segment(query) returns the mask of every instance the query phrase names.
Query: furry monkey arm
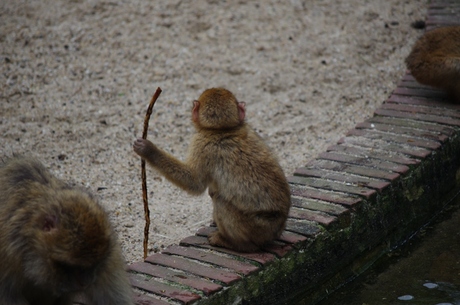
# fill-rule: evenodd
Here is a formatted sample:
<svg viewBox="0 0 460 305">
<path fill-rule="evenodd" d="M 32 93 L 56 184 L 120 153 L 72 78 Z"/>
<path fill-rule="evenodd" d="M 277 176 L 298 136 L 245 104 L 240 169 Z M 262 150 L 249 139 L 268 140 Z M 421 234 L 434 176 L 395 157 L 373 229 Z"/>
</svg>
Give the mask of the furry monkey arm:
<svg viewBox="0 0 460 305">
<path fill-rule="evenodd" d="M 207 182 L 206 175 L 199 173 L 197 167 L 193 167 L 186 163 L 180 161 L 157 147 L 151 142 L 147 140 L 139 138 L 135 142 L 133 146 L 135 152 L 147 161 L 150 165 L 156 169 L 170 181 L 191 194 L 198 195 L 203 193 L 207 187 Z"/>
</svg>

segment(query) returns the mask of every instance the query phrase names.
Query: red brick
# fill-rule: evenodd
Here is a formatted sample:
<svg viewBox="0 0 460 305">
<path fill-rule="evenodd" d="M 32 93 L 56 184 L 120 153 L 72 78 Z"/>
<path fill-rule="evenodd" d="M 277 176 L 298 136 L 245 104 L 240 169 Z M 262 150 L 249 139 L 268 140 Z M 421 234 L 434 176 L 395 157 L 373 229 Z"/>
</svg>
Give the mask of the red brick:
<svg viewBox="0 0 460 305">
<path fill-rule="evenodd" d="M 407 136 L 427 139 L 435 141 L 444 142 L 449 138 L 445 135 L 439 132 L 435 132 L 427 130 L 420 130 L 416 129 L 384 124 L 367 122 L 368 121 L 361 123 L 357 124 L 355 128 L 359 129 L 363 129 L 376 130 L 384 132 L 389 132 L 393 133 Z"/>
<path fill-rule="evenodd" d="M 231 259 L 214 253 L 204 251 L 189 247 L 183 247 L 176 245 L 171 245 L 161 252 L 168 254 L 178 255 L 190 258 L 209 263 L 230 269 L 242 274 L 247 275 L 253 272 L 258 270 L 259 268 L 251 264 L 239 261 L 235 259 Z M 216 230 L 215 228 L 212 229 Z"/>
<path fill-rule="evenodd" d="M 446 93 L 442 91 L 429 89 L 408 88 L 404 88 L 398 87 L 393 91 L 393 94 L 411 96 L 428 97 L 426 98 L 440 99 L 438 100 L 445 99 L 443 100 L 448 99 L 448 97 Z"/>
<path fill-rule="evenodd" d="M 425 31 L 427 32 L 435 29 L 442 26 L 442 25 L 426 24 Z"/>
<path fill-rule="evenodd" d="M 441 100 L 441 101 L 420 97 L 397 95 L 392 94 L 384 103 L 402 104 L 418 106 L 424 106 L 428 108 L 428 110 L 435 108 L 454 110 L 456 111 L 460 110 L 460 105 L 455 104 L 451 101 L 447 100 Z M 431 114 L 431 111 L 425 111 L 425 113 Z M 437 113 L 432 113 L 435 114 Z"/>
<path fill-rule="evenodd" d="M 426 24 L 445 25 L 445 26 L 452 25 L 459 25 L 459 16 L 451 15 L 453 16 L 448 15 L 444 16 L 440 15 L 436 16 L 427 16 L 426 20 Z"/>
<path fill-rule="evenodd" d="M 204 277 L 220 281 L 228 285 L 242 278 L 238 274 L 213 267 L 203 265 L 190 260 L 179 257 L 164 254 L 160 253 L 156 253 L 146 258 L 145 261 L 148 262 L 165 266 L 181 270 Z"/>
<path fill-rule="evenodd" d="M 334 145 L 327 148 L 327 151 L 339 152 L 344 153 L 349 155 L 353 155 L 361 157 L 371 157 L 371 158 L 383 160 L 399 164 L 408 165 L 415 165 L 420 163 L 420 160 L 407 156 L 403 154 L 399 153 L 384 151 L 380 151 L 373 149 L 361 147 L 346 145 L 348 144 L 341 144 L 337 145 Z M 367 186 L 374 188 L 381 189 L 382 187 L 378 180 L 374 182 L 378 183 L 376 184 L 371 183 L 375 180 L 370 180 Z M 355 176 L 345 175 L 347 177 L 344 179 L 353 179 Z M 358 179 L 358 183 L 362 184 L 363 182 Z"/>
<path fill-rule="evenodd" d="M 175 271 L 171 269 L 161 266 L 152 264 L 145 262 L 139 262 L 129 265 L 129 270 L 168 280 L 174 282 L 202 291 L 206 296 L 214 292 L 221 290 L 222 286 L 212 282 L 206 279 L 202 278 L 186 273 Z"/>
<path fill-rule="evenodd" d="M 340 204 L 347 206 L 352 206 L 362 201 L 362 199 L 358 197 L 353 195 L 340 193 L 336 192 L 321 190 L 313 188 L 303 187 L 299 187 L 295 185 L 290 185 L 291 190 L 291 194 L 295 196 L 318 199 L 324 201 Z"/>
<path fill-rule="evenodd" d="M 272 254 L 263 252 L 251 253 L 242 253 L 234 251 L 229 249 L 218 247 L 211 246 L 208 241 L 206 237 L 198 236 L 190 236 L 185 238 L 180 241 L 180 245 L 191 246 L 196 246 L 204 248 L 210 249 L 224 253 L 230 254 L 239 257 L 254 261 L 262 264 L 266 264 L 271 262 L 276 257 Z"/>
<path fill-rule="evenodd" d="M 454 128 L 447 126 L 434 123 L 417 121 L 409 119 L 388 117 L 383 117 L 377 116 L 379 117 L 374 117 L 367 120 L 367 122 L 374 123 L 380 123 L 384 124 L 400 126 L 415 129 L 428 131 L 445 135 L 450 136 L 454 134 L 455 132 Z"/>
<path fill-rule="evenodd" d="M 393 152 L 397 152 L 422 159 L 426 157 L 432 153 L 431 151 L 424 148 L 419 147 L 415 146 L 411 146 L 399 143 L 393 142 L 389 142 L 384 140 L 378 139 L 373 139 L 357 136 L 348 136 L 343 138 L 338 141 L 339 144 L 345 144 L 343 143 L 359 146 L 380 150 Z M 387 178 L 380 176 L 374 176 L 377 178 Z M 364 174 L 362 175 L 368 176 Z"/>
<path fill-rule="evenodd" d="M 411 112 L 383 109 L 385 108 L 377 108 L 374 113 L 377 115 L 404 118 L 423 121 L 428 122 L 433 122 L 447 125 L 456 126 L 460 126 L 460 120 L 453 118 L 435 115 L 415 113 Z"/>
<path fill-rule="evenodd" d="M 431 16 L 442 15 L 456 15 L 460 16 L 460 6 L 456 7 L 451 6 L 447 7 L 443 6 L 442 7 L 438 6 L 433 6 L 429 8 L 427 12 L 427 15 Z"/>
<path fill-rule="evenodd" d="M 339 172 L 322 169 L 300 168 L 295 171 L 294 176 L 313 177 L 322 178 L 335 181 L 339 181 L 348 184 L 352 184 L 356 186 L 366 187 L 374 189 L 381 191 L 384 188 L 391 184 L 387 181 L 361 176 L 355 175 L 350 175 L 349 173 Z"/>
<path fill-rule="evenodd" d="M 451 108 L 447 109 L 439 107 L 429 107 L 416 105 L 406 104 L 388 103 L 384 103 L 380 108 L 384 109 L 402 111 L 413 113 L 418 113 L 425 114 L 436 115 L 455 118 L 460 118 L 460 112 L 456 111 Z M 439 103 L 438 105 L 440 106 L 443 104 Z"/>
<path fill-rule="evenodd" d="M 406 73 L 402 78 L 403 81 L 416 81 L 414 77 L 409 73 Z"/>
<path fill-rule="evenodd" d="M 171 305 L 171 303 L 152 297 L 144 295 L 137 293 L 133 298 L 134 301 L 136 305 Z"/>
<path fill-rule="evenodd" d="M 286 223 L 286 230 L 288 231 L 297 233 L 311 238 L 315 238 L 317 235 L 321 233 L 323 229 L 318 225 L 316 223 L 304 220 L 301 220 L 288 218 L 287 222 Z"/>
<path fill-rule="evenodd" d="M 206 237 L 198 236 L 189 236 L 180 241 L 179 245 L 192 245 L 206 248 L 211 247 L 207 238 Z"/>
<path fill-rule="evenodd" d="M 140 289 L 162 296 L 167 297 L 180 302 L 187 305 L 192 303 L 202 298 L 198 294 L 175 287 L 171 286 L 153 279 L 147 279 L 135 274 L 131 274 L 130 279 L 131 285 Z"/>
<path fill-rule="evenodd" d="M 422 89 L 429 90 L 439 91 L 439 90 L 433 87 L 426 85 L 421 84 L 414 79 L 408 80 L 407 80 L 403 78 L 398 83 L 397 87 L 404 88 Z"/>
<path fill-rule="evenodd" d="M 276 255 L 279 256 L 282 254 L 283 256 L 292 248 L 285 246 L 287 245 L 283 244 L 279 246 L 281 247 L 271 247 L 263 250 Z M 198 230 L 197 235 L 206 236 L 206 237 L 212 232 L 216 231 L 218 229 L 214 227 L 203 227 Z M 233 269 L 233 268 L 229 266 L 224 266 L 228 268 Z"/>
<path fill-rule="evenodd" d="M 399 173 L 405 173 L 409 170 L 408 166 L 391 162 L 381 160 L 372 158 L 361 157 L 331 152 L 324 152 L 319 155 L 319 158 L 322 159 L 340 162 L 349 163 L 361 166 L 365 166 L 378 168 L 384 170 L 391 171 Z M 371 133 L 369 132 L 361 132 L 358 130 L 352 130 L 348 133 L 356 135 L 365 136 Z"/>
<path fill-rule="evenodd" d="M 284 242 L 286 243 L 295 244 L 299 243 L 308 239 L 307 237 L 302 235 L 287 231 L 284 231 L 280 237 L 279 236 L 279 240 Z"/>
<path fill-rule="evenodd" d="M 362 196 L 368 199 L 375 195 L 376 191 L 372 189 L 358 186 L 348 185 L 344 183 L 337 182 L 323 179 L 319 178 L 309 177 L 293 176 L 288 177 L 288 182 L 291 184 L 295 184 L 306 185 L 314 188 L 323 189 L 341 192 L 351 194 Z"/>
<path fill-rule="evenodd" d="M 371 139 L 379 139 L 390 142 L 394 142 L 403 144 L 411 146 L 415 146 L 424 148 L 434 150 L 438 149 L 441 145 L 438 141 L 434 141 L 426 139 L 418 139 L 414 137 L 410 137 L 401 135 L 397 135 L 389 133 L 367 130 L 353 129 L 348 132 L 347 135 L 359 136 Z"/>
<path fill-rule="evenodd" d="M 458 6 L 458 2 L 455 0 L 431 0 L 429 4 L 429 8 L 457 8 Z"/>
<path fill-rule="evenodd" d="M 291 196 L 292 207 L 298 207 L 326 213 L 330 215 L 336 216 L 340 218 L 345 215 L 349 214 L 349 209 L 346 208 L 340 205 L 327 202 L 314 199 Z"/>
<path fill-rule="evenodd" d="M 200 228 L 199 228 L 196 233 L 196 235 L 200 236 L 204 236 L 207 237 L 212 233 L 218 230 L 216 226 L 205 226 Z"/>
<path fill-rule="evenodd" d="M 289 218 L 294 218 L 308 220 L 316 222 L 326 227 L 330 226 L 332 223 L 337 222 L 337 217 L 331 216 L 324 213 L 319 212 L 306 209 L 302 209 L 295 207 L 291 207 L 289 214 Z"/>
<path fill-rule="evenodd" d="M 263 248 L 263 250 L 274 254 L 280 258 L 284 257 L 287 254 L 293 250 L 292 246 L 288 244 L 277 242 L 275 241 L 271 243 Z"/>
<path fill-rule="evenodd" d="M 372 178 L 381 179 L 392 181 L 399 178 L 400 174 L 394 172 L 386 171 L 378 169 L 339 162 L 329 160 L 319 159 L 314 159 L 307 164 L 308 168 L 320 169 L 324 169 L 353 174 Z M 295 173 L 301 173 L 302 168 L 298 168 Z"/>
</svg>

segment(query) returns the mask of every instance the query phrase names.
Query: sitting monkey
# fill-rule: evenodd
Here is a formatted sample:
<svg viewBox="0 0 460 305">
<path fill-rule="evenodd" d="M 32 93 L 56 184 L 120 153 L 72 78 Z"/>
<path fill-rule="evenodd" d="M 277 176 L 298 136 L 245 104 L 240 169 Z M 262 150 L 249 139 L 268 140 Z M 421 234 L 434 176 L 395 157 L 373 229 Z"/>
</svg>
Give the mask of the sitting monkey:
<svg viewBox="0 0 460 305">
<path fill-rule="evenodd" d="M 245 103 L 237 101 L 231 92 L 222 88 L 214 88 L 203 91 L 199 99 L 193 102 L 192 117 L 196 132 L 189 147 L 189 152 L 186 162 L 182 162 L 158 148 L 148 140 L 138 139 L 133 144 L 134 151 L 173 183 L 192 194 L 202 194 L 207 188 L 213 203 L 213 217 L 218 230 L 209 236 L 209 240 L 212 245 L 221 246 L 244 252 L 256 251 L 280 235 L 284 229 L 291 203 L 290 198 L 290 190 L 285 176 L 278 162 L 262 139 L 245 121 Z"/>
</svg>

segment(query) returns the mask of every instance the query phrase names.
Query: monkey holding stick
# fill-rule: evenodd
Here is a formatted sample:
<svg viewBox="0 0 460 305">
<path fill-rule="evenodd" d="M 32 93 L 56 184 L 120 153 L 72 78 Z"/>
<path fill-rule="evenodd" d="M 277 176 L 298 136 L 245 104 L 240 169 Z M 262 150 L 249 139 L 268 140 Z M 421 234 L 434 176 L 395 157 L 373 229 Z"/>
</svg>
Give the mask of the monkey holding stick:
<svg viewBox="0 0 460 305">
<path fill-rule="evenodd" d="M 149 141 L 141 138 L 136 140 L 133 145 L 134 151 L 173 183 L 191 194 L 199 195 L 207 189 L 213 202 L 213 219 L 219 229 L 208 237 L 211 245 L 220 246 L 243 252 L 257 251 L 274 239 L 280 236 L 285 227 L 286 221 L 291 204 L 289 187 L 285 176 L 278 162 L 262 139 L 245 121 L 245 103 L 237 101 L 231 92 L 222 88 L 213 88 L 204 91 L 198 99 L 193 102 L 192 119 L 196 132 L 192 139 L 186 161 L 182 162 L 160 149 Z"/>
<path fill-rule="evenodd" d="M 460 26 L 449 26 L 435 29 L 425 33 L 414 45 L 410 54 L 406 59 L 406 66 L 417 81 L 422 84 L 431 86 L 445 90 L 448 94 L 456 100 L 460 104 Z"/>
<path fill-rule="evenodd" d="M 71 187 L 50 174 L 40 162 L 29 157 L 17 156 L 0 163 L 0 303 L 10 305 L 70 305 L 75 295 L 82 294 L 90 305 L 132 305 L 131 296 L 131 289 L 124 266 L 124 261 L 115 235 L 105 212 L 92 195 L 84 190 Z"/>
</svg>

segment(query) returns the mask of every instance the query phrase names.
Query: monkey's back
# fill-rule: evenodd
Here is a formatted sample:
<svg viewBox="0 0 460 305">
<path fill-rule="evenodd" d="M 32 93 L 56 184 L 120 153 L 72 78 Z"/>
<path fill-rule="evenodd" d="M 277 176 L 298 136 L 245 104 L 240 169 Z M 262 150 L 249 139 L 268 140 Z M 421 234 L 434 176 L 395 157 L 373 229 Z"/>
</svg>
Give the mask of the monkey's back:
<svg viewBox="0 0 460 305">
<path fill-rule="evenodd" d="M 406 59 L 406 63 L 407 67 L 417 81 L 423 84 L 445 89 L 455 94 L 460 88 L 460 26 L 450 26 L 435 29 L 424 34 L 414 45 L 410 54 Z"/>
<path fill-rule="evenodd" d="M 216 134 L 215 132 L 198 135 L 202 144 L 203 150 L 199 153 L 206 155 L 203 159 L 212 164 L 210 191 L 215 190 L 224 201 L 231 202 L 247 212 L 279 212 L 287 217 L 290 205 L 290 190 L 284 173 L 276 158 L 270 149 L 255 131 L 245 123 L 241 128 Z"/>
</svg>

